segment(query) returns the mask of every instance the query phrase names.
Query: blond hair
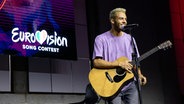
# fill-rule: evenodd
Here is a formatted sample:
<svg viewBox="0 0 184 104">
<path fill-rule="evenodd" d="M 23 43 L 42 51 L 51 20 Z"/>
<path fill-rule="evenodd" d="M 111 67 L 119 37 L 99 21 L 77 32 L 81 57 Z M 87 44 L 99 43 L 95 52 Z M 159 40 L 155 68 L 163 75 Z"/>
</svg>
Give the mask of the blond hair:
<svg viewBox="0 0 184 104">
<path fill-rule="evenodd" d="M 115 18 L 117 12 L 121 12 L 126 13 L 126 9 L 122 8 L 117 8 L 113 9 L 111 12 L 110 10 L 109 19 L 111 19 Z"/>
</svg>

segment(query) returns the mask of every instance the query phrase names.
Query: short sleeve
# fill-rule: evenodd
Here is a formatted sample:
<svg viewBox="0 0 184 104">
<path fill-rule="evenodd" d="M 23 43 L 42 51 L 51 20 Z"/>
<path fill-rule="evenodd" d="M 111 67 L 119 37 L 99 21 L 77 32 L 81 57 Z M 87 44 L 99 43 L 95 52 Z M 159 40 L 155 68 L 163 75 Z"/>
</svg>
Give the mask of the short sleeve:
<svg viewBox="0 0 184 104">
<path fill-rule="evenodd" d="M 95 59 L 97 57 L 103 57 L 103 41 L 100 36 L 97 36 L 95 39 L 94 46 L 93 55 L 93 59 Z"/>
</svg>

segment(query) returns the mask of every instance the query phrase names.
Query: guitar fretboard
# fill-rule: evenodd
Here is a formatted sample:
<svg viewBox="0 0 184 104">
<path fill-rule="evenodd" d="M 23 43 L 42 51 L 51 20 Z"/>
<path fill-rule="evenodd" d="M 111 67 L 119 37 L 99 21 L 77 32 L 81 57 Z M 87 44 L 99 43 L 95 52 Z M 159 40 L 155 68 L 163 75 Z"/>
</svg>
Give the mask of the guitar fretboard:
<svg viewBox="0 0 184 104">
<path fill-rule="evenodd" d="M 145 53 L 138 58 L 139 61 L 141 61 L 151 55 L 159 50 L 159 47 L 158 46 Z"/>
</svg>

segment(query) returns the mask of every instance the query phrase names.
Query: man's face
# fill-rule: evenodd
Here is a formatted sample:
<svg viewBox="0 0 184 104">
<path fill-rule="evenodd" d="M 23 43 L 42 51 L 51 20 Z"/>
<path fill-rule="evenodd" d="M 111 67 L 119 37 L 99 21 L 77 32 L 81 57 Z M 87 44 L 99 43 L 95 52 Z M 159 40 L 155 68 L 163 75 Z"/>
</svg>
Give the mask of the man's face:
<svg viewBox="0 0 184 104">
<path fill-rule="evenodd" d="M 114 19 L 114 28 L 116 29 L 120 29 L 124 26 L 127 25 L 127 17 L 125 13 L 121 12 L 117 12 L 116 15 L 116 17 Z"/>
</svg>

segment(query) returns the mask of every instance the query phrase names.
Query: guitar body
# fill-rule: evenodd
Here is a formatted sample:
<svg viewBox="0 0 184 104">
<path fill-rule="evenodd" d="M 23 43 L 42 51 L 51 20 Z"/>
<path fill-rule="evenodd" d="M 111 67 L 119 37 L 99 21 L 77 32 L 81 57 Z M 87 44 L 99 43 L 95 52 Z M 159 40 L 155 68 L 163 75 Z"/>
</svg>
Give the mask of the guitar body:
<svg viewBox="0 0 184 104">
<path fill-rule="evenodd" d="M 121 89 L 131 81 L 134 80 L 134 74 L 128 72 L 123 69 L 119 68 L 111 69 L 99 69 L 93 68 L 89 73 L 89 80 L 92 86 L 98 95 L 104 98 L 111 98 L 116 97 L 116 96 L 121 90 Z M 140 61 L 144 59 L 154 53 L 161 49 L 167 49 L 167 48 L 172 46 L 172 43 L 168 40 L 159 45 L 155 47 L 149 51 L 140 56 L 138 59 Z M 116 61 L 121 62 L 125 62 L 123 61 L 129 60 L 125 57 L 121 57 L 116 60 Z M 134 62 L 131 62 L 129 63 L 134 64 Z"/>
<path fill-rule="evenodd" d="M 116 96 L 126 84 L 127 84 L 131 81 L 132 81 L 134 77 L 133 73 L 126 72 L 124 69 L 99 69 L 93 68 L 89 73 L 89 80 L 92 86 L 98 95 L 104 98 L 112 98 Z M 120 57 L 120 58 L 116 60 L 118 61 L 122 61 L 129 60 L 125 57 Z M 117 70 L 121 70 L 123 71 L 123 75 L 119 75 L 117 74 Z"/>
</svg>

